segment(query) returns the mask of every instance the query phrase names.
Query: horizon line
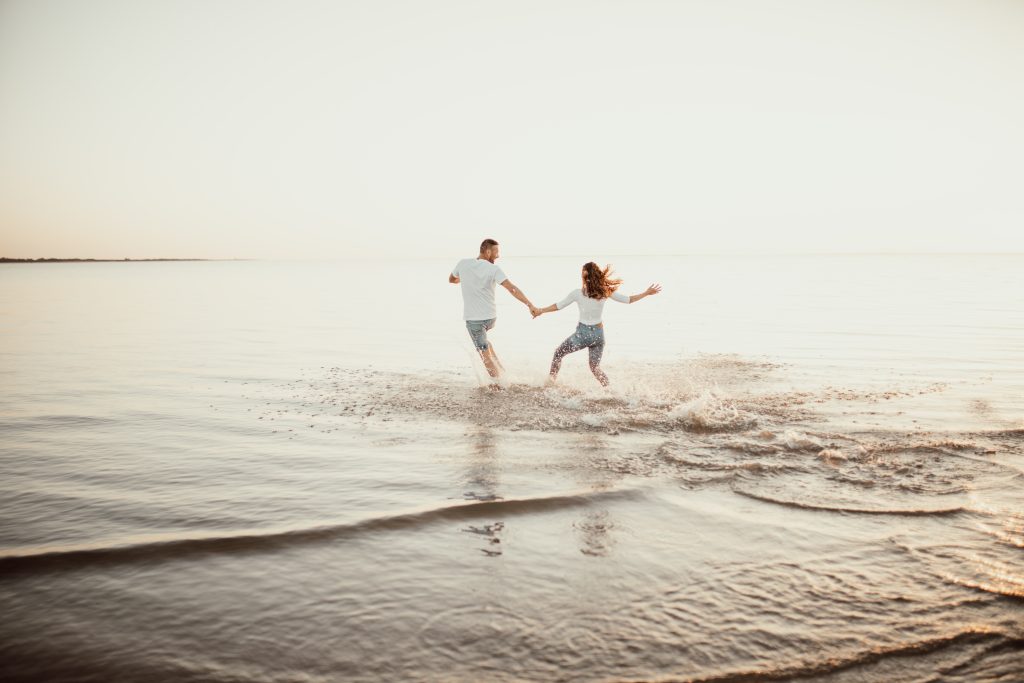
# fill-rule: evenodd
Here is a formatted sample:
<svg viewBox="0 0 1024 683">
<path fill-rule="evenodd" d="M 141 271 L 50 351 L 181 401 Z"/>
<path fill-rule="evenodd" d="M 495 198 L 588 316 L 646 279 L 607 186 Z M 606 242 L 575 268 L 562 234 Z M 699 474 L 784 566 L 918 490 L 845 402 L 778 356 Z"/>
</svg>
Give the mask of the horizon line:
<svg viewBox="0 0 1024 683">
<path fill-rule="evenodd" d="M 443 255 L 415 256 L 406 255 L 400 256 L 377 255 L 371 256 L 301 257 L 131 257 L 115 258 L 61 257 L 0 257 L 0 263 L 81 263 L 182 262 L 269 261 L 307 261 L 311 262 L 361 260 L 383 258 L 405 260 L 450 258 Z M 768 257 L 775 256 L 1024 256 L 1024 251 L 821 251 L 697 251 L 693 252 L 671 252 L 649 253 L 643 252 L 621 253 L 605 253 L 606 257 L 661 257 L 706 256 Z M 582 254 L 564 253 L 518 253 L 511 258 L 561 258 L 586 257 Z"/>
</svg>

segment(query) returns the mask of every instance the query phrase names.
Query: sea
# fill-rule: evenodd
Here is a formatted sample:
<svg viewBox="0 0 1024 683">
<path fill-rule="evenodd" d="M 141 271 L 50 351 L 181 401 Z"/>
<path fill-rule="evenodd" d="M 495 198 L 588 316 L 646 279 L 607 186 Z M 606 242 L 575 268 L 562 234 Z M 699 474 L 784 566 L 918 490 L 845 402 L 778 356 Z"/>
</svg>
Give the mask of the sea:
<svg viewBox="0 0 1024 683">
<path fill-rule="evenodd" d="M 576 328 L 576 307 L 532 319 L 527 308 L 499 288 L 497 325 L 489 335 L 508 376 L 492 388 L 463 324 L 460 290 L 446 279 L 462 253 L 443 259 L 0 264 L 0 681 L 290 682 L 367 681 L 1024 681 L 1024 255 L 736 255 L 525 257 L 508 248 L 498 263 L 536 305 L 550 305 L 578 286 L 583 261 L 610 262 L 630 295 L 659 282 L 664 291 L 630 305 L 605 305 L 607 390 L 588 373 L 585 351 L 567 357 L 557 384 L 544 384 L 553 349 Z"/>
</svg>

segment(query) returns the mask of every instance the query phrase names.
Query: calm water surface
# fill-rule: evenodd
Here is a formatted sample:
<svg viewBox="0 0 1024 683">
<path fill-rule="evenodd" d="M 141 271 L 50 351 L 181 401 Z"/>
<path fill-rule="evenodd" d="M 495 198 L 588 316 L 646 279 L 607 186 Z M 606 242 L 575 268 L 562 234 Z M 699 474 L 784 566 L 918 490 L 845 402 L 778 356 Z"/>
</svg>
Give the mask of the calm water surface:
<svg viewBox="0 0 1024 683">
<path fill-rule="evenodd" d="M 533 321 L 523 306 L 499 290 L 499 321 L 491 337 L 511 376 L 507 390 L 488 390 L 463 326 L 459 291 L 446 283 L 450 260 L 44 264 L 0 266 L 0 679 L 7 681 L 669 680 L 1024 681 L 1024 256 L 634 257 L 614 260 L 629 294 L 661 281 L 665 292 L 631 306 L 606 305 L 608 392 L 590 378 L 582 352 L 566 359 L 559 387 L 542 386 L 551 351 L 576 325 L 574 308 Z M 540 306 L 576 288 L 581 258 L 517 258 L 509 248 L 502 268 Z"/>
</svg>

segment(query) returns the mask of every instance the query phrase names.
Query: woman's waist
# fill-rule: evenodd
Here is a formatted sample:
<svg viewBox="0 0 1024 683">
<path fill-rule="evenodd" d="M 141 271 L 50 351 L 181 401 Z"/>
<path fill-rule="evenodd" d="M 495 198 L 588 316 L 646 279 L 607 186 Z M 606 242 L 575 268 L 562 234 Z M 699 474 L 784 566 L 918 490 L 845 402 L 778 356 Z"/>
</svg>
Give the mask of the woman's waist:
<svg viewBox="0 0 1024 683">
<path fill-rule="evenodd" d="M 581 321 L 578 322 L 578 327 L 594 329 L 594 330 L 599 329 L 603 329 L 603 321 L 598 321 L 594 323 L 588 323 Z"/>
</svg>

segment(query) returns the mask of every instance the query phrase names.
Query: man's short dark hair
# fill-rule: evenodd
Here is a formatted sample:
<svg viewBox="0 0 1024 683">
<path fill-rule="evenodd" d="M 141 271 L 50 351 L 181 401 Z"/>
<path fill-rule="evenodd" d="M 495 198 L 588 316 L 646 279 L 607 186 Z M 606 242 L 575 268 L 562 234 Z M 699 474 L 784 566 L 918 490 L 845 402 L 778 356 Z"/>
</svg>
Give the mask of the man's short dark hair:
<svg viewBox="0 0 1024 683">
<path fill-rule="evenodd" d="M 488 238 L 483 241 L 480 246 L 480 252 L 482 253 L 492 247 L 500 245 L 496 240 Z"/>
</svg>

